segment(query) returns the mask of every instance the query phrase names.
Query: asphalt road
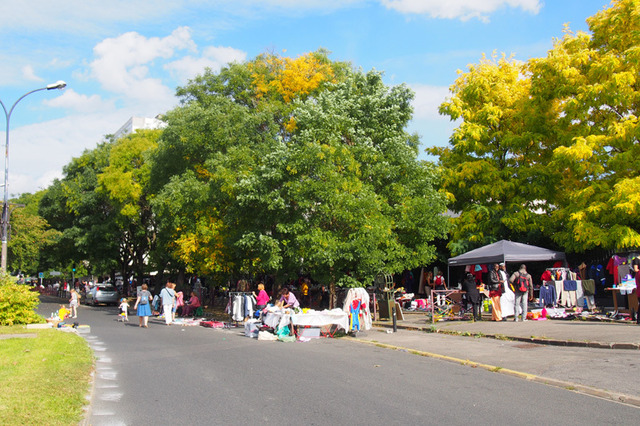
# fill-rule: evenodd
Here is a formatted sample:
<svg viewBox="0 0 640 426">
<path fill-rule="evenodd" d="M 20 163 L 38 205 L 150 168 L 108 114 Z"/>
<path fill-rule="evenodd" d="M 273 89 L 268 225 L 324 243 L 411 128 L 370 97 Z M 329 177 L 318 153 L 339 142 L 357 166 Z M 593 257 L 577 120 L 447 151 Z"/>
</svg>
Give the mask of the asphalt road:
<svg viewBox="0 0 640 426">
<path fill-rule="evenodd" d="M 435 423 L 513 425 L 533 423 L 575 425 L 614 423 L 629 424 L 636 422 L 640 411 L 633 407 L 470 367 L 339 339 L 319 339 L 304 343 L 263 342 L 244 337 L 240 329 L 216 330 L 194 327 L 166 326 L 158 321 L 151 321 L 148 329 L 138 328 L 135 315 L 129 324 L 117 323 L 117 308 L 80 306 L 78 322 L 91 325 L 91 333 L 85 336 L 97 356 L 95 381 L 88 424 L 95 425 L 235 424 L 328 425 L 397 424 L 431 424 Z M 41 313 L 51 312 L 54 305 L 41 304 Z"/>
</svg>

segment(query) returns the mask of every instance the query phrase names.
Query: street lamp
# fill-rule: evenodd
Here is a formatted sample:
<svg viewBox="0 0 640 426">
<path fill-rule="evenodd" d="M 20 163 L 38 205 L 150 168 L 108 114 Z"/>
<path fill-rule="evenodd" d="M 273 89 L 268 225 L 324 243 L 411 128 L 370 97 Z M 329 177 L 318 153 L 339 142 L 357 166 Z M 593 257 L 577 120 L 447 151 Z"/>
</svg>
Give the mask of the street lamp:
<svg viewBox="0 0 640 426">
<path fill-rule="evenodd" d="M 2 274 L 6 274 L 7 260 L 8 228 L 9 221 L 8 188 L 8 170 L 9 148 L 9 141 L 10 119 L 12 113 L 17 104 L 25 97 L 35 92 L 46 90 L 63 89 L 67 84 L 63 81 L 59 81 L 45 87 L 33 90 L 21 96 L 12 106 L 8 111 L 3 102 L 0 99 L 0 104 L 4 111 L 6 119 L 6 132 L 5 155 L 4 188 L 4 201 L 2 211 L 2 236 L 1 234 L 2 242 L 0 268 Z"/>
</svg>

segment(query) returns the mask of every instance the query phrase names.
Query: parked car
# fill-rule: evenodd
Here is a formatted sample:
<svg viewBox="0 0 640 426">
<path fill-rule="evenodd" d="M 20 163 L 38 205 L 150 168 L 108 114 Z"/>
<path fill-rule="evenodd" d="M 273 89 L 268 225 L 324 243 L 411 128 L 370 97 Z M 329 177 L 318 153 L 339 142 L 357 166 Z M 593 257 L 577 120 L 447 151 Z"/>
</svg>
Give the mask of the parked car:
<svg viewBox="0 0 640 426">
<path fill-rule="evenodd" d="M 119 295 L 117 289 L 113 284 L 107 283 L 98 283 L 90 289 L 87 293 L 85 297 L 85 303 L 90 304 L 94 306 L 98 304 L 112 304 L 117 305 L 119 301 Z"/>
</svg>

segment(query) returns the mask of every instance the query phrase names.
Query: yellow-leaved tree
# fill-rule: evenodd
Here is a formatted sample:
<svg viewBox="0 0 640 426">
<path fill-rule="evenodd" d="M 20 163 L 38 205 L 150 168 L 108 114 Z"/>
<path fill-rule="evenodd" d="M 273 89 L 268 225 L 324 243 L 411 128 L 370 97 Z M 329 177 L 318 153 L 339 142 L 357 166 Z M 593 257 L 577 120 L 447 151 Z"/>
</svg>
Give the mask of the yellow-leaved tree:
<svg viewBox="0 0 640 426">
<path fill-rule="evenodd" d="M 441 106 L 441 113 L 461 122 L 451 138 L 449 147 L 430 149 L 433 154 L 439 155 L 445 178 L 444 188 L 452 201 L 452 209 L 458 213 L 449 247 L 454 254 L 501 239 L 510 239 L 556 247 L 571 252 L 582 252 L 593 248 L 616 249 L 640 246 L 640 153 L 638 118 L 640 113 L 640 0 L 614 0 L 611 5 L 588 19 L 590 32 L 572 33 L 567 27 L 563 37 L 554 41 L 554 46 L 545 57 L 531 59 L 525 63 L 505 58 L 483 59 L 461 75 L 451 89 L 452 97 Z"/>
</svg>

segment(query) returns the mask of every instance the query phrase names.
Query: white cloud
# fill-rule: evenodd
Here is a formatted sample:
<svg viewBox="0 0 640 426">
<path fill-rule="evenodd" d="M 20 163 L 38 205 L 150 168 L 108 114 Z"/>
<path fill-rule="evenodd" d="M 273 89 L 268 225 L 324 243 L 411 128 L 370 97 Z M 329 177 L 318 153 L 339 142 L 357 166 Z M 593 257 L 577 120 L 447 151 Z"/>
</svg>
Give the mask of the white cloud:
<svg viewBox="0 0 640 426">
<path fill-rule="evenodd" d="M 147 38 L 135 32 L 129 32 L 114 38 L 105 39 L 94 47 L 95 60 L 90 65 L 92 75 L 102 86 L 106 90 L 123 95 L 130 99 L 163 105 L 170 103 L 173 98 L 173 90 L 163 84 L 160 78 L 149 77 L 149 67 L 155 66 L 154 61 L 160 59 L 171 59 L 177 50 L 195 50 L 196 46 L 187 27 L 180 27 L 173 31 L 169 36 L 162 38 L 155 37 Z"/>
<path fill-rule="evenodd" d="M 164 67 L 181 83 L 183 83 L 199 74 L 202 74 L 205 68 L 209 67 L 216 73 L 224 66 L 232 62 L 242 62 L 247 58 L 247 53 L 240 50 L 229 47 L 219 47 L 211 46 L 204 49 L 202 56 L 198 57 L 190 56 L 186 56 L 178 60 L 169 63 Z"/>
<path fill-rule="evenodd" d="M 103 140 L 104 135 L 113 133 L 133 115 L 130 110 L 120 110 L 107 113 L 77 114 L 58 119 L 20 127 L 11 130 L 10 138 L 9 171 L 9 194 L 16 195 L 26 192 L 33 192 L 47 187 L 52 183 L 54 178 L 61 176 L 63 167 L 69 163 L 73 157 L 79 157 L 85 149 L 92 149 Z M 4 131 L 1 136 L 4 141 Z"/>
<path fill-rule="evenodd" d="M 449 94 L 449 88 L 442 86 L 435 86 L 419 84 L 413 84 L 409 86 L 415 93 L 415 97 L 413 102 L 414 112 L 414 119 L 449 119 L 442 116 L 438 113 L 438 109 L 441 104 Z"/>
<path fill-rule="evenodd" d="M 27 65 L 22 68 L 22 72 L 23 76 L 26 80 L 32 81 L 36 81 L 40 82 L 44 80 L 43 79 L 35 74 L 33 67 L 29 65 Z"/>
<path fill-rule="evenodd" d="M 115 105 L 114 101 L 106 101 L 96 94 L 89 96 L 75 92 L 73 89 L 66 89 L 63 94 L 55 98 L 44 100 L 43 103 L 48 106 L 56 108 L 62 108 L 85 113 L 100 112 L 111 111 L 115 109 Z"/>
<path fill-rule="evenodd" d="M 473 18 L 478 18 L 483 21 L 488 21 L 488 15 L 503 7 L 519 8 L 530 13 L 537 14 L 540 10 L 542 6 L 541 0 L 429 0 L 380 0 L 383 5 L 390 9 L 393 9 L 406 14 L 424 14 L 433 18 L 456 19 L 467 20 Z"/>
</svg>

